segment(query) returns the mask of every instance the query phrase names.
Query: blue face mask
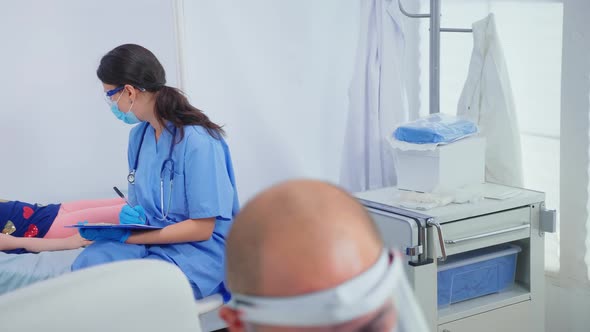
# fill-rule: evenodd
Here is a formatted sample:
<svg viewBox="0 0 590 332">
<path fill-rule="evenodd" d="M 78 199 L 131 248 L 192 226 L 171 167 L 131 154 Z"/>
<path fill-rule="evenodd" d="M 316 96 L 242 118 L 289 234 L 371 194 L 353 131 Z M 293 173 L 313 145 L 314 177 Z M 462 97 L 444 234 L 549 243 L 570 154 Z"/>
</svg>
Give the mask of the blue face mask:
<svg viewBox="0 0 590 332">
<path fill-rule="evenodd" d="M 136 124 L 140 122 L 141 122 L 130 109 L 127 113 L 125 113 L 119 110 L 117 103 L 114 103 L 111 107 L 111 112 L 120 120 L 128 124 Z"/>
<path fill-rule="evenodd" d="M 118 119 L 128 124 L 136 124 L 142 121 L 135 116 L 135 115 L 131 110 L 134 102 L 133 101 L 129 109 L 126 113 L 121 111 L 118 106 L 118 102 L 121 97 L 120 95 L 116 102 L 115 101 L 111 101 L 110 106 L 111 111 L 115 116 Z"/>
</svg>

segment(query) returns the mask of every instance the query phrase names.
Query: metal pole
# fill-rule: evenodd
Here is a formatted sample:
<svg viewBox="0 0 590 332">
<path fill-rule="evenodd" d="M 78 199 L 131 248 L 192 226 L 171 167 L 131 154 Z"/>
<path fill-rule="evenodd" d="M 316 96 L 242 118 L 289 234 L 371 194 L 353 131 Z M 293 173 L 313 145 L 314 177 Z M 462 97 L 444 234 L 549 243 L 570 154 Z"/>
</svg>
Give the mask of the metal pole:
<svg viewBox="0 0 590 332">
<path fill-rule="evenodd" d="M 430 110 L 429 108 L 430 114 L 439 113 L 440 111 L 440 11 L 440 0 L 431 0 L 430 3 Z"/>
<path fill-rule="evenodd" d="M 413 14 L 406 11 L 402 4 L 402 0 L 398 0 L 398 5 L 401 12 L 408 17 L 413 18 L 428 18 L 431 16 L 428 14 Z"/>
<path fill-rule="evenodd" d="M 443 32 L 447 32 L 464 33 L 472 33 L 473 30 L 472 29 L 462 28 L 441 28 L 440 31 Z"/>
<path fill-rule="evenodd" d="M 413 14 L 406 11 L 403 6 L 401 0 L 398 0 L 398 4 L 401 12 L 405 15 L 412 18 L 430 18 L 430 52 L 429 63 L 430 67 L 429 88 L 430 93 L 429 114 L 440 113 L 440 40 L 441 32 L 458 32 L 463 33 L 472 32 L 472 29 L 454 28 L 441 28 L 441 13 L 440 0 L 430 0 L 430 14 Z"/>
</svg>

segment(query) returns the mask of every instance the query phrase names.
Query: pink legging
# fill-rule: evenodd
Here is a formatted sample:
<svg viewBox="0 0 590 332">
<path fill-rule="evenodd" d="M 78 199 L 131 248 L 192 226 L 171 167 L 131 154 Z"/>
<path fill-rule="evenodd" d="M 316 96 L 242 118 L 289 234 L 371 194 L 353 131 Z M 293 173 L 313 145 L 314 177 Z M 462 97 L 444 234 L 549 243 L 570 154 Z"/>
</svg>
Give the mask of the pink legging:
<svg viewBox="0 0 590 332">
<path fill-rule="evenodd" d="M 66 228 L 63 226 L 73 225 L 81 221 L 87 221 L 91 223 L 107 222 L 112 223 L 119 223 L 119 213 L 125 203 L 121 198 L 109 199 L 93 200 L 62 203 L 59 211 L 52 225 L 44 238 L 63 238 L 71 236 L 79 231 L 75 228 Z"/>
</svg>

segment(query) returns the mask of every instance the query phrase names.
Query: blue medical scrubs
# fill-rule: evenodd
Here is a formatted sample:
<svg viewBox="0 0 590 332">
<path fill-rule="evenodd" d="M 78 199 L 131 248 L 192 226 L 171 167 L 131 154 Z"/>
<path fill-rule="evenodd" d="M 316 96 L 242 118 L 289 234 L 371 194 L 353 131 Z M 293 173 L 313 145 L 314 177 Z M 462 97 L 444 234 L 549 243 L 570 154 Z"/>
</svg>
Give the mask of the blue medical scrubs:
<svg viewBox="0 0 590 332">
<path fill-rule="evenodd" d="M 224 140 L 214 138 L 202 126 L 184 126 L 185 134 L 182 140 L 174 145 L 172 156 L 174 163 L 174 174 L 172 190 L 170 190 L 170 180 L 171 164 L 167 163 L 161 175 L 161 168 L 169 154 L 171 143 L 174 138 L 170 132 L 164 130 L 157 142 L 154 128 L 144 123 L 133 128 L 130 134 L 128 153 L 129 169 L 133 168 L 138 149 L 145 126 L 148 126 L 139 155 L 135 184 L 129 184 L 129 199 L 131 204 L 138 204 L 144 207 L 150 225 L 166 226 L 189 219 L 216 218 L 215 228 L 210 239 L 205 241 L 164 245 L 136 245 L 107 241 L 99 241 L 85 249 L 72 266 L 72 270 L 120 260 L 143 258 L 164 260 L 176 265 L 183 271 L 190 281 L 196 298 L 201 298 L 216 293 L 222 293 L 227 300 L 228 295 L 224 285 L 225 239 L 239 206 L 232 163 L 228 147 Z M 169 210 L 166 220 L 162 220 L 160 193 L 160 178 L 164 178 L 164 215 Z M 169 128 L 173 131 L 174 127 L 169 124 Z M 176 140 L 181 136 L 178 132 Z"/>
</svg>

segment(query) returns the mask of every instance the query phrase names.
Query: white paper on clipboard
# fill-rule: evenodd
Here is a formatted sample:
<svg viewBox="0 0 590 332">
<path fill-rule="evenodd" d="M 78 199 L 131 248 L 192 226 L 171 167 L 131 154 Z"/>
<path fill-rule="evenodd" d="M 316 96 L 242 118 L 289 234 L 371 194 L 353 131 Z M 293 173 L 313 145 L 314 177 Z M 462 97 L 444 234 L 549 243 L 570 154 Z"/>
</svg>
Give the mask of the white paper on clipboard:
<svg viewBox="0 0 590 332">
<path fill-rule="evenodd" d="M 124 224 L 102 223 L 91 223 L 93 224 L 87 223 L 89 224 L 81 224 L 65 226 L 64 227 L 68 228 L 91 229 L 103 229 L 101 228 L 110 229 L 118 229 L 139 230 L 147 230 L 162 229 L 162 226 L 157 226 L 141 224 Z"/>
</svg>

